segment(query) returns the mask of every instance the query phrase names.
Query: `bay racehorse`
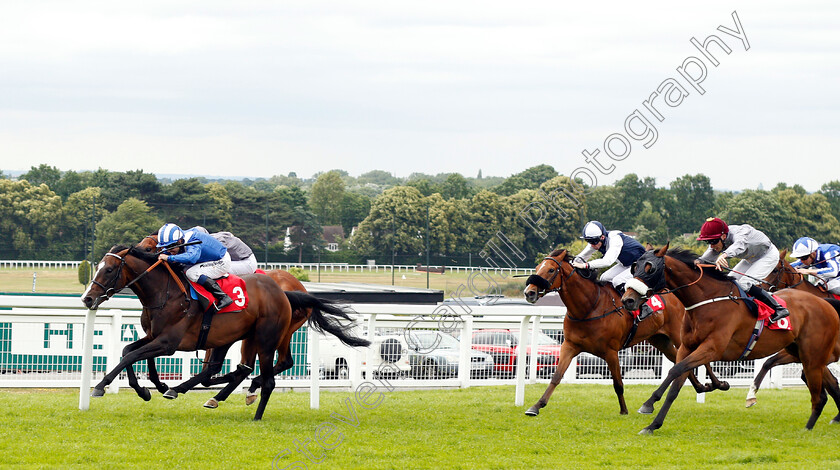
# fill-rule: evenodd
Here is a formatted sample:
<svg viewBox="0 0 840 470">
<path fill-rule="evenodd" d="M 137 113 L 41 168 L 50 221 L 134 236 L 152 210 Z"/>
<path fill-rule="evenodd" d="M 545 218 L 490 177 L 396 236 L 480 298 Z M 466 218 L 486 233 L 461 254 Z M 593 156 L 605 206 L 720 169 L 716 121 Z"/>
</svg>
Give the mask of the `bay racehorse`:
<svg viewBox="0 0 840 470">
<path fill-rule="evenodd" d="M 642 430 L 639 434 L 650 434 L 661 427 L 670 408 L 679 393 L 688 372 L 698 366 L 721 360 L 728 361 L 766 357 L 782 349 L 799 358 L 803 365 L 804 376 L 811 395 L 811 413 L 805 428 L 811 430 L 826 404 L 826 389 L 836 401 L 840 396 L 840 388 L 826 365 L 840 358 L 840 350 L 837 346 L 840 307 L 801 291 L 789 289 L 778 292 L 777 296 L 786 302 L 790 315 L 791 330 L 765 328 L 758 336 L 753 333 L 759 326 L 755 316 L 741 298 L 738 288 L 730 278 L 709 266 L 695 266 L 696 254 L 686 250 L 669 250 L 667 245 L 661 249 L 648 251 L 636 262 L 633 280 L 627 282 L 627 289 L 622 299 L 626 308 L 635 310 L 652 291 L 650 287 L 661 284 L 663 280 L 687 307 L 682 332 L 682 344 L 678 351 L 677 362 L 657 389 L 638 412 L 647 414 L 653 412 L 653 404 L 661 398 L 670 385 L 666 400 L 652 423 Z"/>
<path fill-rule="evenodd" d="M 526 415 L 535 416 L 546 406 L 555 389 L 559 384 L 572 359 L 581 352 L 588 352 L 606 360 L 612 376 L 614 389 L 619 401 L 620 414 L 627 414 L 618 354 L 619 350 L 647 340 L 670 360 L 675 362 L 684 312 L 683 304 L 673 295 L 661 296 L 666 308 L 639 322 L 634 332 L 634 317 L 621 304 L 620 295 L 611 285 L 595 282 L 595 271 L 577 269 L 571 266 L 572 257 L 563 249 L 553 251 L 535 268 L 535 274 L 528 278 L 524 292 L 525 299 L 532 304 L 548 292 L 557 291 L 567 309 L 564 325 L 564 337 L 557 366 L 548 387 L 538 402 L 526 411 Z M 720 382 L 707 366 L 712 384 L 702 386 L 692 373 L 690 378 L 698 393 L 721 388 L 729 389 L 727 382 Z"/>
<path fill-rule="evenodd" d="M 765 279 L 765 283 L 769 286 L 769 290 L 778 290 L 788 288 L 801 290 L 826 299 L 836 298 L 823 287 L 812 284 L 800 273 L 786 261 L 787 250 L 783 250 L 780 254 L 780 259 L 778 264 Z M 746 407 L 752 407 L 757 401 L 756 394 L 766 374 L 774 367 L 799 362 L 798 358 L 783 350 L 765 360 L 748 392 L 746 399 Z M 839 413 L 832 422 L 840 421 Z M 836 403 L 840 411 L 840 403 Z"/>
<path fill-rule="evenodd" d="M 157 253 L 134 247 L 115 246 L 101 261 L 93 281 L 82 297 L 83 303 L 92 310 L 122 288 L 130 287 L 144 306 L 141 323 L 148 326 L 145 337 L 127 346 L 119 364 L 94 387 L 92 396 L 103 396 L 105 387 L 124 369 L 128 370 L 129 383 L 143 397 L 130 366 L 137 361 L 172 354 L 177 350 L 195 350 L 201 325 L 202 310 L 198 302 L 192 300 L 186 291 L 183 273 L 177 273 L 166 263 L 157 261 Z M 252 341 L 262 364 L 271 364 L 281 339 L 291 323 L 292 307 L 288 298 L 275 281 L 265 275 L 245 275 L 243 279 L 250 297 L 248 308 L 239 312 L 216 314 L 206 342 L 206 347 L 216 349 L 215 353 L 222 357 L 235 341 L 248 339 Z M 262 368 L 261 397 L 254 419 L 261 419 L 274 385 L 273 368 Z M 212 368 L 207 368 L 191 380 L 203 381 Z"/>
</svg>

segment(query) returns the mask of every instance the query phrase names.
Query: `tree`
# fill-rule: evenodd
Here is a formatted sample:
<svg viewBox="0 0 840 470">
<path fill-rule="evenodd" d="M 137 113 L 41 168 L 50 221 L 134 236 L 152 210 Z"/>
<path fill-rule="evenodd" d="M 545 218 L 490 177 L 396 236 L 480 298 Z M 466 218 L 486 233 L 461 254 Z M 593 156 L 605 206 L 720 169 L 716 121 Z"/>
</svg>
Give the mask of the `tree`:
<svg viewBox="0 0 840 470">
<path fill-rule="evenodd" d="M 30 170 L 19 177 L 19 180 L 26 180 L 33 186 L 37 187 L 41 184 L 45 184 L 53 190 L 61 177 L 61 172 L 55 167 L 44 164 L 40 164 L 38 167 L 32 166 Z"/>
<path fill-rule="evenodd" d="M 621 195 L 618 189 L 612 186 L 602 185 L 604 186 L 597 186 L 588 193 L 586 199 L 586 219 L 600 221 L 609 230 L 623 228 L 622 221 L 626 219 L 625 210 L 621 203 Z"/>
<path fill-rule="evenodd" d="M 778 246 L 786 246 L 789 241 L 792 245 L 794 234 L 790 214 L 774 195 L 766 191 L 747 190 L 733 196 L 718 216 L 728 224 L 748 224 L 763 232 Z"/>
<path fill-rule="evenodd" d="M 61 199 L 44 182 L 35 187 L 26 180 L 14 181 L 0 178 L 0 255 L 5 259 L 49 259 L 57 257 L 52 245 L 58 235 L 61 223 Z"/>
<path fill-rule="evenodd" d="M 362 255 L 390 255 L 392 247 L 396 252 L 404 254 L 421 254 L 425 249 L 425 243 L 422 236 L 425 231 L 426 214 L 423 197 L 417 189 L 409 186 L 395 186 L 383 192 L 372 204 L 369 215 L 360 223 L 352 240 L 352 244 Z"/>
<path fill-rule="evenodd" d="M 437 184 L 432 182 L 430 179 L 424 177 L 422 178 L 418 178 L 410 179 L 405 185 L 415 188 L 424 196 L 429 196 L 435 193 L 441 192 L 440 186 Z"/>
<path fill-rule="evenodd" d="M 323 225 L 334 225 L 341 222 L 341 203 L 344 198 L 345 190 L 345 184 L 339 172 L 333 170 L 320 175 L 311 189 L 309 200 L 309 206 L 314 214 L 315 214 Z"/>
<path fill-rule="evenodd" d="M 692 175 L 687 174 L 671 182 L 671 193 L 674 199 L 673 210 L 669 224 L 676 233 L 684 233 L 696 231 L 698 224 L 714 213 L 715 196 L 708 177 L 702 174 Z"/>
<path fill-rule="evenodd" d="M 774 188 L 773 192 L 781 204 L 790 214 L 791 229 L 790 238 L 781 240 L 784 246 L 792 246 L 795 239 L 805 235 L 824 243 L 828 242 L 833 243 L 840 241 L 840 224 L 831 211 L 831 205 L 825 196 L 819 193 L 807 194 L 803 188 L 797 185 L 792 188 L 778 190 Z"/>
<path fill-rule="evenodd" d="M 315 249 L 323 247 L 325 243 L 322 237 L 323 230 L 317 219 L 316 215 L 303 207 L 299 206 L 294 208 L 294 213 L 293 220 L 289 235 L 291 244 L 291 249 L 298 251 L 298 263 L 301 263 L 304 251 L 311 252 Z"/>
<path fill-rule="evenodd" d="M 356 183 L 362 185 L 370 183 L 386 187 L 388 187 L 401 184 L 402 180 L 393 176 L 391 173 L 381 170 L 373 170 L 363 174 L 356 178 Z"/>
<path fill-rule="evenodd" d="M 80 174 L 71 170 L 63 173 L 59 181 L 55 184 L 54 191 L 66 201 L 69 196 L 74 193 L 85 189 L 88 185 L 84 177 Z"/>
<path fill-rule="evenodd" d="M 149 234 L 159 229 L 163 222 L 152 213 L 148 205 L 144 202 L 135 198 L 129 198 L 117 207 L 116 212 L 108 213 L 96 226 L 96 239 L 94 250 L 96 256 L 101 258 L 113 246 L 119 244 L 131 245 L 137 243 Z"/>
<path fill-rule="evenodd" d="M 441 195 L 446 199 L 463 199 L 470 196 L 471 190 L 469 183 L 463 176 L 457 173 L 453 173 L 448 176 L 441 186 Z"/>
<path fill-rule="evenodd" d="M 840 180 L 834 180 L 824 184 L 819 192 L 821 194 L 826 198 L 830 205 L 832 214 L 836 219 L 840 220 Z"/>
<path fill-rule="evenodd" d="M 500 185 L 493 188 L 493 192 L 502 195 L 512 195 L 523 189 L 536 189 L 545 182 L 559 175 L 552 166 L 543 164 L 529 168 L 508 178 Z"/>
<path fill-rule="evenodd" d="M 371 206 L 371 202 L 370 198 L 364 195 L 352 192 L 345 192 L 340 207 L 341 218 L 340 222 L 344 230 L 345 237 L 348 237 L 353 227 L 357 225 L 366 218 L 370 211 Z"/>
<path fill-rule="evenodd" d="M 62 251 L 71 259 L 84 259 L 94 247 L 90 242 L 93 238 L 94 225 L 108 214 L 101 203 L 101 189 L 97 187 L 89 187 L 72 194 L 68 197 L 62 208 L 62 226 L 59 235 L 59 239 Z"/>
</svg>

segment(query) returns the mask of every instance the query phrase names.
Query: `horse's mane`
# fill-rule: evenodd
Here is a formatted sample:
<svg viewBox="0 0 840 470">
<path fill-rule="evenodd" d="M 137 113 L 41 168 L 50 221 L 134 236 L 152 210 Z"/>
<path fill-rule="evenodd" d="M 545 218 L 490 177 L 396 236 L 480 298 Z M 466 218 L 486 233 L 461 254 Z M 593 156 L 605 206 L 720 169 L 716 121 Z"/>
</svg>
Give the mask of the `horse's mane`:
<svg viewBox="0 0 840 470">
<path fill-rule="evenodd" d="M 124 245 L 114 245 L 109 251 L 109 253 L 113 253 L 115 254 L 125 250 L 129 249 L 129 247 Z"/>
<path fill-rule="evenodd" d="M 593 274 L 595 274 L 594 270 L 590 269 L 573 268 L 581 273 L 581 277 L 594 283 L 600 286 L 611 286 L 613 283 L 598 280 Z M 566 254 L 563 260 L 565 262 L 571 263 L 574 258 L 567 250 L 563 249 L 557 249 L 548 254 L 549 257 L 555 257 L 559 256 L 561 252 L 566 251 Z"/>
<path fill-rule="evenodd" d="M 694 270 L 698 270 L 703 269 L 705 276 L 708 276 L 718 280 L 727 281 L 732 281 L 732 278 L 729 277 L 724 273 L 714 268 L 700 268 L 695 265 L 694 262 L 698 257 L 695 253 L 686 249 L 674 248 L 668 250 L 666 254 L 675 259 L 682 262 Z"/>
</svg>

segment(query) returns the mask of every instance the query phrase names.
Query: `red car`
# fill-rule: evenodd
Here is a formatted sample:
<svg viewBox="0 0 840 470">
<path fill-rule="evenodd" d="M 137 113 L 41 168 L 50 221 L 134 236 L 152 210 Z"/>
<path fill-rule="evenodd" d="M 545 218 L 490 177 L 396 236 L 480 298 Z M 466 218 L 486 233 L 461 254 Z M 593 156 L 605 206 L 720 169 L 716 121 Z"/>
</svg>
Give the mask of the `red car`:
<svg viewBox="0 0 840 470">
<path fill-rule="evenodd" d="M 472 348 L 490 354 L 495 361 L 494 370 L 498 375 L 514 375 L 519 341 L 519 329 L 482 329 L 474 332 L 472 338 Z M 560 343 L 540 331 L 537 340 L 537 374 L 544 377 L 549 376 L 555 371 L 561 348 Z M 531 345 L 526 349 L 526 364 L 530 364 Z M 529 343 L 531 337 L 529 331 Z"/>
</svg>

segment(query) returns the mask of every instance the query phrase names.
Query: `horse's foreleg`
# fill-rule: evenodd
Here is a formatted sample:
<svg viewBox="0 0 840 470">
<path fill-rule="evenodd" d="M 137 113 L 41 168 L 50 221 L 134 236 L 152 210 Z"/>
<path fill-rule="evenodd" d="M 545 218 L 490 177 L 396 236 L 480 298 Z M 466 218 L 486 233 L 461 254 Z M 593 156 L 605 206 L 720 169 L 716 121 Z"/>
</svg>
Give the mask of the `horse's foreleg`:
<svg viewBox="0 0 840 470">
<path fill-rule="evenodd" d="M 619 361 L 618 356 L 618 352 L 614 350 L 609 350 L 606 355 L 605 358 L 613 379 L 613 386 L 619 402 L 621 415 L 626 415 L 628 412 L 624 397 L 624 390 Z"/>
<path fill-rule="evenodd" d="M 144 387 L 140 386 L 132 365 L 125 368 L 127 379 L 130 387 L 145 401 L 151 401 L 151 393 Z M 122 357 L 151 341 L 151 338 L 147 336 L 137 341 L 126 346 L 122 352 Z M 151 358 L 150 362 L 154 362 Z"/>
<path fill-rule="evenodd" d="M 731 386 L 726 382 L 720 381 L 711 369 L 710 365 L 706 364 L 707 375 L 710 379 L 712 383 L 704 385 L 700 382 L 692 370 L 688 375 L 688 379 L 697 393 L 704 393 L 716 390 L 728 390 Z M 663 334 L 661 335 L 655 335 L 648 338 L 648 342 L 665 355 L 667 359 L 673 363 L 678 362 L 676 358 L 677 354 L 677 348 L 674 342 L 667 336 Z"/>
<path fill-rule="evenodd" d="M 700 365 L 709 363 L 712 356 L 710 352 L 701 352 L 695 351 L 690 354 L 683 344 L 678 350 L 676 358 L 676 362 L 664 379 L 660 386 L 656 389 L 649 399 L 643 403 L 638 412 L 642 414 L 651 414 L 654 408 L 653 404 L 660 400 L 672 382 L 685 373 L 691 373 L 694 368 Z M 691 357 L 691 362 L 687 359 Z"/>
<path fill-rule="evenodd" d="M 556 369 L 553 374 L 550 383 L 544 393 L 538 401 L 524 413 L 529 416 L 537 416 L 542 408 L 546 406 L 555 389 L 559 384 L 573 358 L 581 352 L 580 348 L 567 340 L 562 345 Z"/>
<path fill-rule="evenodd" d="M 664 422 L 664 420 L 672 404 L 677 397 L 689 373 L 685 372 L 678 376 L 671 384 L 667 397 L 659 412 L 652 423 L 640 431 L 639 434 L 642 435 L 653 434 L 653 431 L 660 428 Z"/>
<path fill-rule="evenodd" d="M 135 363 L 139 361 L 165 355 L 172 355 L 177 349 L 178 341 L 170 341 L 164 338 L 159 337 L 147 342 L 141 346 L 124 355 L 122 359 L 112 371 L 105 375 L 101 381 L 96 385 L 91 393 L 91 396 L 98 397 L 104 395 L 105 387 L 115 379 L 123 369 L 130 367 Z"/>
<path fill-rule="evenodd" d="M 751 407 L 756 403 L 757 399 L 756 394 L 767 373 L 775 366 L 799 362 L 799 359 L 793 356 L 786 351 L 782 350 L 765 361 L 755 378 L 753 384 L 751 385 L 746 398 L 746 407 Z"/>
</svg>

